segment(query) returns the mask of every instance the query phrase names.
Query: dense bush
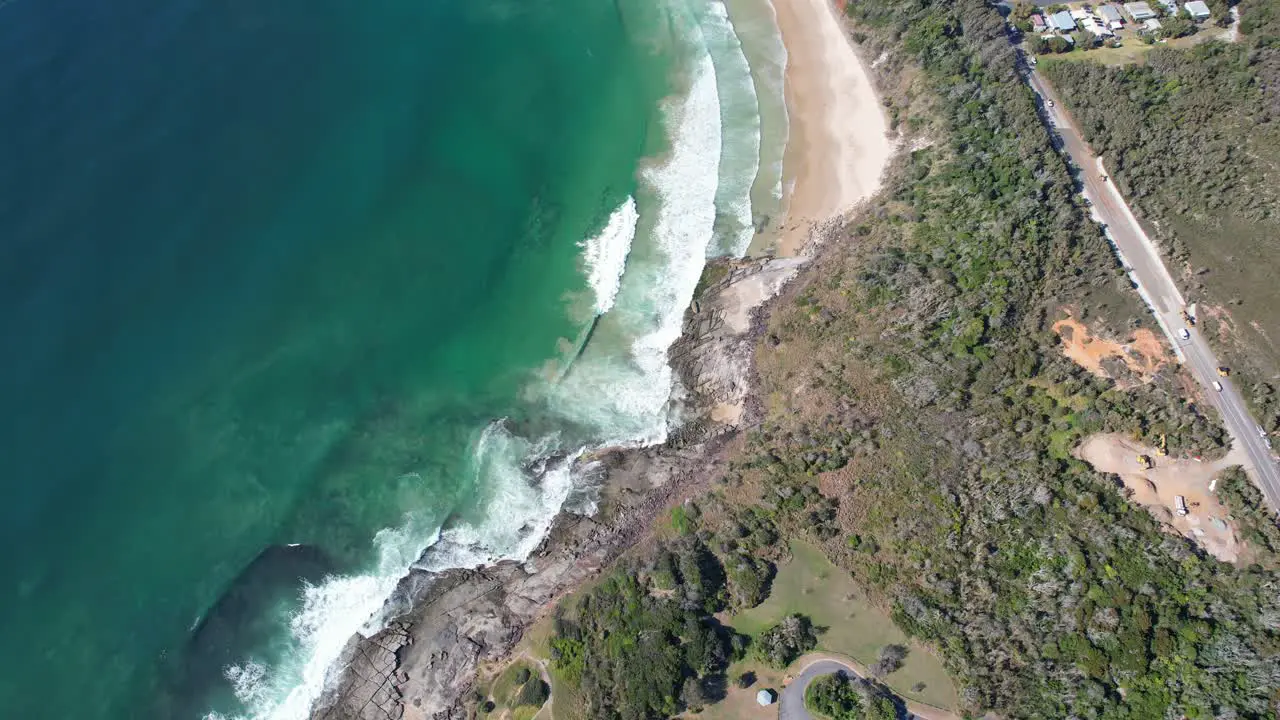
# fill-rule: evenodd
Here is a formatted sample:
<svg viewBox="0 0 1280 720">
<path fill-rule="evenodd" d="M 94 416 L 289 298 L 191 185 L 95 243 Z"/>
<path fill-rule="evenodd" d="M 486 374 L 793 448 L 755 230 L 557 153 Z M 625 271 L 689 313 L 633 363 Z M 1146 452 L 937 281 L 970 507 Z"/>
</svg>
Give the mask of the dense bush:
<svg viewBox="0 0 1280 720">
<path fill-rule="evenodd" d="M 649 568 L 619 568 L 569 608 L 559 607 L 551 645 L 554 666 L 566 680 L 580 687 L 592 718 L 638 720 L 665 718 L 717 699 L 712 689 L 725 687 L 724 671 L 732 655 L 743 652 L 745 642 L 710 616 L 723 608 L 726 578 L 717 558 L 694 536 L 658 550 Z M 654 578 L 660 574 L 670 586 L 660 588 Z"/>
<path fill-rule="evenodd" d="M 1242 539 L 1265 557 L 1268 564 L 1275 565 L 1280 559 L 1280 527 L 1273 512 L 1268 508 L 1260 492 L 1239 466 L 1228 469 L 1218 476 L 1217 493 L 1235 521 Z"/>
<path fill-rule="evenodd" d="M 805 706 L 811 711 L 832 720 L 895 720 L 901 715 L 892 695 L 884 687 L 841 673 L 837 673 L 818 678 L 811 683 L 805 694 Z"/>
<path fill-rule="evenodd" d="M 1280 680 L 1280 598 L 1269 588 L 1280 579 L 1265 572 L 1240 572 L 1203 555 L 1184 538 L 1166 534 L 1147 512 L 1125 500 L 1114 479 L 1096 473 L 1071 454 L 1080 437 L 1115 430 L 1152 440 L 1166 432 L 1173 452 L 1220 452 L 1225 439 L 1215 419 L 1182 400 L 1171 375 L 1120 390 L 1110 380 L 1092 377 L 1063 357 L 1046 325 L 1066 307 L 1119 333 L 1146 316 L 1128 286 L 1118 284 L 1112 251 L 1077 203 L 1073 180 L 1038 118 L 1032 94 L 1020 81 L 998 12 L 977 0 L 863 0 L 849 5 L 868 51 L 893 88 L 906 76 L 920 97 L 893 98 L 931 143 L 902 158 L 886 179 L 883 195 L 848 231 L 855 239 L 822 259 L 789 291 L 802 300 L 776 310 L 767 331 L 778 340 L 760 351 L 765 395 L 781 399 L 752 436 L 745 478 L 759 477 L 761 505 L 778 508 L 779 533 L 809 532 L 777 490 L 814 482 L 805 457 L 840 454 L 846 463 L 824 481 L 824 491 L 838 485 L 838 538 L 825 543 L 828 554 L 888 605 L 899 627 L 935 646 L 960 684 L 965 708 L 1013 717 L 1271 717 Z M 797 386 L 806 388 L 805 404 L 787 405 Z"/>
<path fill-rule="evenodd" d="M 549 697 L 549 689 L 545 682 L 540 678 L 535 677 L 528 680 L 522 685 L 514 703 L 517 706 L 526 706 L 539 708 L 546 702 Z"/>
<path fill-rule="evenodd" d="M 780 622 L 762 633 L 755 641 L 754 648 L 757 657 L 763 662 L 776 668 L 785 668 L 801 655 L 813 649 L 817 643 L 817 633 L 808 617 L 797 614 L 787 616 Z"/>
</svg>

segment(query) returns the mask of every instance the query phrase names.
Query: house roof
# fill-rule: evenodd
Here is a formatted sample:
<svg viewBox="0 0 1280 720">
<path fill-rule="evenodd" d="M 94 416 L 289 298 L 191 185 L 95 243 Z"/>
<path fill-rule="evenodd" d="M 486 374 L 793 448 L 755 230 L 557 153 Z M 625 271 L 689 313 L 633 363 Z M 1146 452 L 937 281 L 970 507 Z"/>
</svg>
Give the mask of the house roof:
<svg viewBox="0 0 1280 720">
<path fill-rule="evenodd" d="M 1208 17 L 1211 13 L 1207 4 L 1201 0 L 1191 0 L 1185 3 L 1184 8 L 1194 17 Z"/>
<path fill-rule="evenodd" d="M 776 698 L 776 695 L 772 689 L 760 689 L 757 694 L 757 701 L 759 705 L 769 705 L 773 704 Z"/>
<path fill-rule="evenodd" d="M 1155 13 L 1146 2 L 1132 2 L 1124 4 L 1124 8 L 1135 20 L 1142 20 L 1154 17 Z"/>
<path fill-rule="evenodd" d="M 1122 21 L 1122 16 L 1120 12 L 1115 6 L 1109 5 L 1103 5 L 1097 9 L 1098 14 L 1102 17 L 1102 19 L 1108 22 Z"/>
<path fill-rule="evenodd" d="M 1071 16 L 1070 12 L 1064 10 L 1053 14 L 1050 18 L 1050 24 L 1057 29 L 1065 31 L 1073 30 L 1077 27 L 1075 21 Z"/>
</svg>

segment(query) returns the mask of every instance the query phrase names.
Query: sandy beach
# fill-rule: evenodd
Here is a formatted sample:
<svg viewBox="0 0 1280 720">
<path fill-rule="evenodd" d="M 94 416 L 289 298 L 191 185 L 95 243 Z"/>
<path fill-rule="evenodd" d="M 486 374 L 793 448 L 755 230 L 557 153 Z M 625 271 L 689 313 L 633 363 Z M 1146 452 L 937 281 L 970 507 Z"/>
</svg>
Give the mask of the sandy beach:
<svg viewBox="0 0 1280 720">
<path fill-rule="evenodd" d="M 803 250 L 814 227 L 845 213 L 877 190 L 883 169 L 893 151 L 893 142 L 886 136 L 887 124 L 868 73 L 851 45 L 842 19 L 828 0 L 773 0 L 778 24 L 789 57 L 786 72 L 786 102 L 790 119 L 790 137 L 784 159 L 785 219 L 776 232 L 776 251 L 779 256 L 794 256 Z"/>
</svg>

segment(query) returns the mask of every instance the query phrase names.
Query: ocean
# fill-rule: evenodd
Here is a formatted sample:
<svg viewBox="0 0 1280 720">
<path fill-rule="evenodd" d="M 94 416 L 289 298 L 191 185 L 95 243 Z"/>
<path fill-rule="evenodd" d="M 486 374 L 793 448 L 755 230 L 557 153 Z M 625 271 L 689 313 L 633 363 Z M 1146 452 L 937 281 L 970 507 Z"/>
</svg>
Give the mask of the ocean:
<svg viewBox="0 0 1280 720">
<path fill-rule="evenodd" d="M 410 565 L 469 566 L 530 553 L 560 510 L 592 511 L 597 474 L 581 457 L 595 447 L 660 443 L 680 420 L 680 389 L 665 359 L 708 256 L 740 254 L 780 208 L 785 54 L 763 0 L 640 0 L 382 0 L 378 2 L 218 0 L 94 3 L 72 0 L 0 1 L 0 303 L 3 478 L 0 482 L 0 651 L 0 716 L 30 718 L 301 718 L 322 690 L 325 676 L 350 634 L 378 628 L 382 603 Z"/>
</svg>

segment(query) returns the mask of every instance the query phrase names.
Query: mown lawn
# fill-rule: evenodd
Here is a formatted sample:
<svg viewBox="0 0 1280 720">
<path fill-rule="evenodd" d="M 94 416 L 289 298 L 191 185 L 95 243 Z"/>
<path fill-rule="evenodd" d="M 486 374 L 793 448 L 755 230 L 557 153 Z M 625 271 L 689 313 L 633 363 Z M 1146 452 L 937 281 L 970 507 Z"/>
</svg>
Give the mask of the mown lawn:
<svg viewBox="0 0 1280 720">
<path fill-rule="evenodd" d="M 819 650 L 849 656 L 865 665 L 873 665 L 881 648 L 891 643 L 910 647 L 903 667 L 885 678 L 886 684 L 905 698 L 944 708 L 953 708 L 958 700 L 954 685 L 939 660 L 924 647 L 912 643 L 894 624 L 886 612 L 870 604 L 852 579 L 828 560 L 817 548 L 802 542 L 792 542 L 792 559 L 779 567 L 769 598 L 761 605 L 732 617 L 728 622 L 741 633 L 757 635 L 791 612 L 809 616 L 816 625 L 826 629 L 819 637 Z M 742 669 L 736 665 L 730 669 L 730 676 Z M 921 682 L 925 685 L 919 692 L 911 689 Z"/>
</svg>

